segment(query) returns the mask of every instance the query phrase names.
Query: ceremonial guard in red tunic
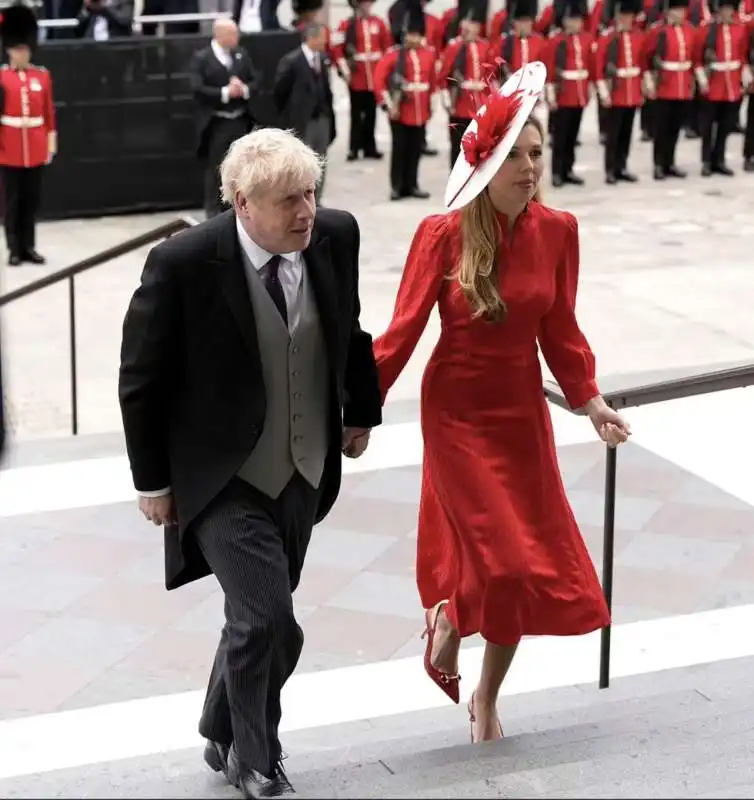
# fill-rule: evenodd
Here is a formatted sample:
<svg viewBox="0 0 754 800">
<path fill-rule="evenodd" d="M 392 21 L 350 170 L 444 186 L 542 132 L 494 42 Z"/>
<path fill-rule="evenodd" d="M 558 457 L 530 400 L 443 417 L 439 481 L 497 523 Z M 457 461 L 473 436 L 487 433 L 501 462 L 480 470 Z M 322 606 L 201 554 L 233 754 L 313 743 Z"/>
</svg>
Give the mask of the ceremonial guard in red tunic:
<svg viewBox="0 0 754 800">
<path fill-rule="evenodd" d="M 507 80 L 512 74 L 533 61 L 541 61 L 545 56 L 545 47 L 547 40 L 534 30 L 534 22 L 537 17 L 537 0 L 514 0 L 509 10 L 507 22 L 502 34 L 495 44 L 491 56 L 502 59 L 502 77 Z"/>
<path fill-rule="evenodd" d="M 37 22 L 34 13 L 24 5 L 15 5 L 2 11 L 1 36 L 9 61 L 0 68 L 0 165 L 2 171 L 5 206 L 4 224 L 10 265 L 17 266 L 24 262 L 43 264 L 46 260 L 36 251 L 35 234 L 36 217 L 40 203 L 43 167 L 50 162 L 57 150 L 57 137 L 51 78 L 46 68 L 30 64 L 30 58 L 37 41 Z"/>
<path fill-rule="evenodd" d="M 735 173 L 726 165 L 725 150 L 727 136 L 736 129 L 743 87 L 751 83 L 751 72 L 747 65 L 748 57 L 749 33 L 745 24 L 737 19 L 736 12 L 738 5 L 737 0 L 718 0 L 718 9 L 714 19 L 697 29 L 694 53 L 694 65 L 698 89 L 701 97 L 700 124 L 702 143 L 702 176 L 709 176 L 713 173 L 731 176 Z"/>
<path fill-rule="evenodd" d="M 669 0 L 665 21 L 647 33 L 642 60 L 646 92 L 649 97 L 656 100 L 654 112 L 654 136 L 653 147 L 654 179 L 661 180 L 670 177 L 685 178 L 687 173 L 676 166 L 675 155 L 680 132 L 686 120 L 687 108 L 694 95 L 693 55 L 696 31 L 687 19 L 688 0 Z"/>
<path fill-rule="evenodd" d="M 544 61 L 547 67 L 546 97 L 550 112 L 554 113 L 552 133 L 552 185 L 558 187 L 566 184 L 581 185 L 585 182 L 573 172 L 575 161 L 575 152 L 583 111 L 590 99 L 590 66 L 593 37 L 583 29 L 587 9 L 585 0 L 568 0 L 563 4 L 562 13 L 563 30 L 548 40 Z"/>
<path fill-rule="evenodd" d="M 605 174 L 607 184 L 615 184 L 619 181 L 635 182 L 638 178 L 627 169 L 635 115 L 643 100 L 643 88 L 641 60 L 644 34 L 635 21 L 642 8 L 642 0 L 618 0 L 616 5 L 610 0 L 608 5 L 615 10 L 615 25 L 600 33 L 594 59 L 594 77 L 601 106 L 604 110 L 605 138 Z"/>
<path fill-rule="evenodd" d="M 425 138 L 425 127 L 431 116 L 431 98 L 436 86 L 436 58 L 434 49 L 424 45 L 425 25 L 423 10 L 418 0 L 409 0 L 407 4 L 401 45 L 391 49 L 378 64 L 375 76 L 375 93 L 390 120 L 392 139 L 390 173 L 392 201 L 410 197 L 425 199 L 429 197 L 428 193 L 420 189 L 418 182 L 418 170 Z"/>
<path fill-rule="evenodd" d="M 487 0 L 475 0 L 471 3 L 466 3 L 465 16 L 461 23 L 459 37 L 452 40 L 444 50 L 437 78 L 437 85 L 442 91 L 443 104 L 449 114 L 450 168 L 454 164 L 460 151 L 462 137 L 467 126 L 483 103 L 483 97 L 488 88 L 487 76 L 495 70 L 488 52 L 489 46 L 486 40 L 480 37 L 481 27 L 487 16 Z"/>
<path fill-rule="evenodd" d="M 332 36 L 333 55 L 339 72 L 348 83 L 350 100 L 350 134 L 348 160 L 353 161 L 360 157 L 379 160 L 383 156 L 377 149 L 375 138 L 376 112 L 375 93 L 375 72 L 378 62 L 393 44 L 391 33 L 385 21 L 372 12 L 374 0 L 348 0 L 354 12 L 352 16 L 342 22 Z"/>
</svg>

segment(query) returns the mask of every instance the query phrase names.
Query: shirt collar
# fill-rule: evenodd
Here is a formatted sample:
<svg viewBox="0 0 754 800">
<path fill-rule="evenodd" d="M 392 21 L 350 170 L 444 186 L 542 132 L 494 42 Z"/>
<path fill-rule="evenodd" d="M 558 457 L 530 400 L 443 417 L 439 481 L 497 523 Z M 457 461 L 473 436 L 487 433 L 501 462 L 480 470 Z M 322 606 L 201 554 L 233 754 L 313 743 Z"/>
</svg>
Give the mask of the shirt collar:
<svg viewBox="0 0 754 800">
<path fill-rule="evenodd" d="M 306 43 L 302 43 L 301 47 L 310 65 L 313 65 L 316 61 L 317 55 Z"/>
<path fill-rule="evenodd" d="M 221 47 L 217 41 L 213 39 L 211 42 L 211 46 L 215 54 L 220 60 L 225 59 L 229 60 L 232 59 L 232 52 L 225 48 Z"/>
<path fill-rule="evenodd" d="M 243 251 L 254 267 L 259 273 L 264 267 L 274 255 L 253 241 L 243 227 L 237 216 L 236 218 L 236 227 L 240 245 Z M 281 258 L 286 260 L 293 264 L 299 255 L 298 250 L 294 252 L 279 254 Z"/>
</svg>

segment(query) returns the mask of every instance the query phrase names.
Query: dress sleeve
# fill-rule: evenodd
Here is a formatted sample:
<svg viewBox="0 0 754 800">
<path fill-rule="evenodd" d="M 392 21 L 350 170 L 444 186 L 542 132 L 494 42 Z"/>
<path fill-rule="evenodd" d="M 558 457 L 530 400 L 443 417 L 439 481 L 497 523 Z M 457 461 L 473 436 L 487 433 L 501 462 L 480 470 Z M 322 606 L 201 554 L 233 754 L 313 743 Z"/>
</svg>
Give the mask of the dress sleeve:
<svg viewBox="0 0 754 800">
<path fill-rule="evenodd" d="M 447 216 L 435 215 L 422 221 L 414 236 L 400 283 L 391 321 L 385 333 L 374 342 L 374 350 L 383 404 L 389 390 L 398 378 L 411 356 L 427 324 L 432 308 L 437 300 L 445 272 L 446 255 L 443 250 L 447 242 Z"/>
<path fill-rule="evenodd" d="M 572 409 L 580 408 L 600 393 L 595 378 L 596 363 L 593 353 L 577 322 L 575 312 L 580 260 L 578 224 L 574 216 L 566 214 L 568 228 L 562 253 L 558 263 L 556 279 L 556 296 L 553 304 L 542 320 L 538 337 L 541 349 L 547 363 Z"/>
</svg>

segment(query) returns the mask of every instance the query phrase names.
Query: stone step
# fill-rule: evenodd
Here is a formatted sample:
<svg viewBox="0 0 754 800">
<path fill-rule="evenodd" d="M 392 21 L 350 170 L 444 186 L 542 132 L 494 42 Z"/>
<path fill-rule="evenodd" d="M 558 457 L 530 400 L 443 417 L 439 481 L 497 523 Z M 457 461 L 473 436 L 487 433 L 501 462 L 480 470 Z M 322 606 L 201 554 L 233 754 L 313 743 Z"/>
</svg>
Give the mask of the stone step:
<svg viewBox="0 0 754 800">
<path fill-rule="evenodd" d="M 588 685 L 502 698 L 507 737 L 504 741 L 471 746 L 464 708 L 450 707 L 291 733 L 283 737 L 290 756 L 285 766 L 301 797 L 322 798 L 559 797 L 565 798 L 754 797 L 754 772 L 750 763 L 754 737 L 754 658 L 737 660 L 622 679 L 605 692 Z M 0 781 L 0 797 L 126 798 L 238 797 L 238 792 L 202 765 L 199 751 L 192 749 Z"/>
</svg>

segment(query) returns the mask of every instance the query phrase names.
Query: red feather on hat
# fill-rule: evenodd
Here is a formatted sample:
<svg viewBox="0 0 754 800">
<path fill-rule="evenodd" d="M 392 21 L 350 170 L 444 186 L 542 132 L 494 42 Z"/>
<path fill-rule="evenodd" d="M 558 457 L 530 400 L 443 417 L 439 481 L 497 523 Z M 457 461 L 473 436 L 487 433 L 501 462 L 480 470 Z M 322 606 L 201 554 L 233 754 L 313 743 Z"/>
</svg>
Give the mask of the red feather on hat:
<svg viewBox="0 0 754 800">
<path fill-rule="evenodd" d="M 465 158 L 468 164 L 473 167 L 477 167 L 488 158 L 503 139 L 514 121 L 522 105 L 524 92 L 520 88 L 509 95 L 503 95 L 497 92 L 491 92 L 483 109 L 478 112 L 476 116 L 477 127 L 475 132 L 466 132 L 462 139 L 462 147 Z"/>
</svg>

